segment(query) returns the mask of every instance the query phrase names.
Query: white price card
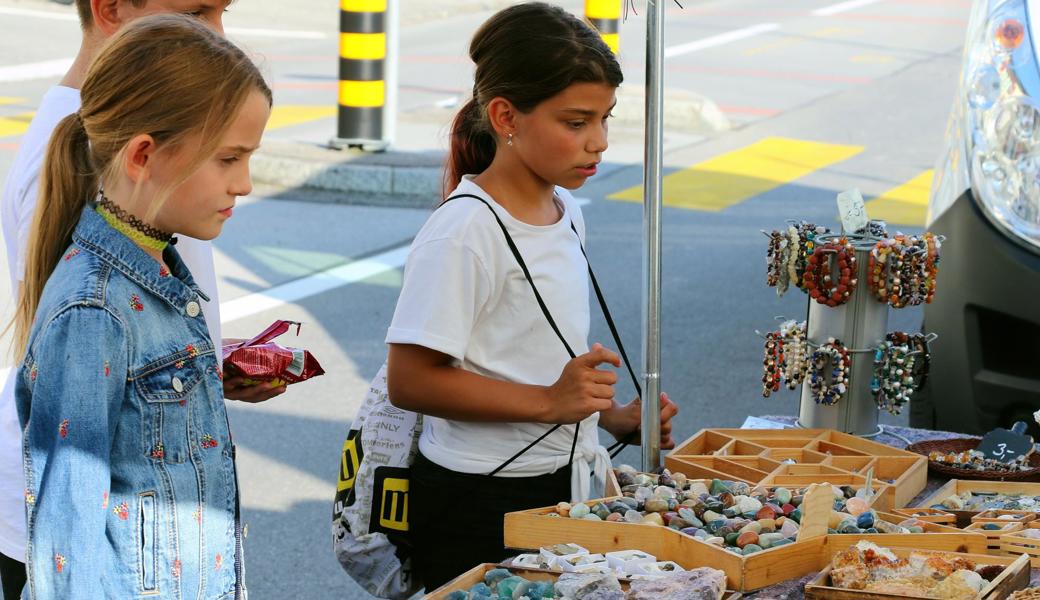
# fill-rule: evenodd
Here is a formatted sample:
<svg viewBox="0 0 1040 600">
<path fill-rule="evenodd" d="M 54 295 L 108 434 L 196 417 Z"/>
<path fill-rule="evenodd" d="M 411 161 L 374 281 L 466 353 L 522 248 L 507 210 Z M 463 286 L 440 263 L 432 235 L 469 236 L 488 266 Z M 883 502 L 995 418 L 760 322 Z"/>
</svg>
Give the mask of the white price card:
<svg viewBox="0 0 1040 600">
<path fill-rule="evenodd" d="M 859 190 L 855 188 L 838 194 L 837 199 L 840 218 L 843 228 L 846 233 L 852 233 L 857 231 L 866 227 L 869 221 L 863 198 Z"/>
</svg>

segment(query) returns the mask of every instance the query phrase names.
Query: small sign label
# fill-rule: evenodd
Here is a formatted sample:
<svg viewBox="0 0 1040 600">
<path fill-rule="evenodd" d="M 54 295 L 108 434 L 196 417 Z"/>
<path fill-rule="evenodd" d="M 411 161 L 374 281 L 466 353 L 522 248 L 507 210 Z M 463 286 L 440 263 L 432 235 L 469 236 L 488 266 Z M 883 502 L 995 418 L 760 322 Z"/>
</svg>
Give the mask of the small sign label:
<svg viewBox="0 0 1040 600">
<path fill-rule="evenodd" d="M 1034 448 L 1033 438 L 1025 433 L 1025 423 L 1016 423 L 1012 430 L 998 428 L 986 434 L 978 446 L 977 450 L 989 458 L 1004 462 L 1009 462 L 1032 452 Z"/>
<path fill-rule="evenodd" d="M 837 201 L 840 218 L 843 228 L 846 233 L 852 233 L 857 231 L 866 227 L 869 221 L 863 198 L 859 190 L 855 188 L 838 194 Z"/>
</svg>

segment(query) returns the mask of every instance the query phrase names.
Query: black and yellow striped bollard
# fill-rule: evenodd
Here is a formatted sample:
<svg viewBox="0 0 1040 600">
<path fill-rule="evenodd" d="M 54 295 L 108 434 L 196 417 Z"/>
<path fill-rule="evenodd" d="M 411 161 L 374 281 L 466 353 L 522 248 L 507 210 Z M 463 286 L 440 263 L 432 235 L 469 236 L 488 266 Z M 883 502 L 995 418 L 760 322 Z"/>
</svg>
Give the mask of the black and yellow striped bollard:
<svg viewBox="0 0 1040 600">
<path fill-rule="evenodd" d="M 619 27 L 623 0 L 585 0 L 585 17 L 600 33 L 603 39 L 616 55 L 619 51 Z"/>
<path fill-rule="evenodd" d="M 387 43 L 387 0 L 340 0 L 339 82 L 337 138 L 333 140 L 333 145 L 382 149 L 387 145 L 383 124 L 387 98 L 386 71 Z"/>
</svg>

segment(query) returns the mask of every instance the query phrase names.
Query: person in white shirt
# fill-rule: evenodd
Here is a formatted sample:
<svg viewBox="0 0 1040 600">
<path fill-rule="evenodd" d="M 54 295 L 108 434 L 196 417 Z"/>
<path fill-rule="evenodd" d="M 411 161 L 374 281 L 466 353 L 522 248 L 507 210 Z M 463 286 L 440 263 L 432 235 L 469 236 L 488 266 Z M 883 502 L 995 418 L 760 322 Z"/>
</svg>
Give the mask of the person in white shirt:
<svg viewBox="0 0 1040 600">
<path fill-rule="evenodd" d="M 388 334 L 388 394 L 394 406 L 424 414 L 419 452 L 409 474 L 409 535 L 415 572 L 429 591 L 477 563 L 504 559 L 502 516 L 505 512 L 601 496 L 610 459 L 598 442 L 597 424 L 619 439 L 627 439 L 640 428 L 640 403 L 621 405 L 614 400 L 615 372 L 596 368 L 603 363 L 620 366 L 618 355 L 596 343 L 589 349 L 589 266 L 584 255 L 585 227 L 579 206 L 567 190 L 578 188 L 593 174 L 607 146 L 607 121 L 622 74 L 617 60 L 595 30 L 561 8 L 538 2 L 507 7 L 489 19 L 473 37 L 469 53 L 476 66 L 473 97 L 460 111 L 452 127 L 446 188 L 455 188 L 414 239 L 405 268 L 402 289 Z M 672 448 L 670 421 L 678 409 L 662 394 L 662 448 Z"/>
<path fill-rule="evenodd" d="M 80 49 L 72 65 L 60 82 L 45 94 L 28 130 L 21 140 L 0 197 L 0 216 L 13 292 L 19 292 L 25 269 L 26 248 L 37 203 L 39 178 L 48 141 L 57 123 L 80 108 L 79 91 L 93 57 L 102 43 L 132 19 L 149 14 L 173 12 L 195 15 L 217 32 L 223 33 L 223 14 L 232 0 L 75 0 L 83 34 Z M 24 496 L 25 483 L 22 465 L 21 434 L 14 401 L 14 377 L 8 374 L 0 398 L 0 580 L 6 600 L 17 599 L 25 582 L 24 560 L 26 547 Z M 221 340 L 219 302 L 211 242 L 181 236 L 176 249 L 209 300 L 202 307 L 212 339 L 219 344 Z M 266 384 L 246 387 L 241 379 L 228 377 L 224 382 L 225 396 L 230 399 L 252 402 L 260 402 L 283 393 L 286 387 Z"/>
</svg>

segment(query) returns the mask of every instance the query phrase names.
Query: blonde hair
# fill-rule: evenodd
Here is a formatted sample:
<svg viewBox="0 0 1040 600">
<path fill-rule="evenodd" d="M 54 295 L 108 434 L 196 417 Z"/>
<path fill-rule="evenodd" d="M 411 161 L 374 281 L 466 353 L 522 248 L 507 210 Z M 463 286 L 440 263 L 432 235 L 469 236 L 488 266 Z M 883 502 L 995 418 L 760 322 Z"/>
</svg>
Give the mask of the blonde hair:
<svg viewBox="0 0 1040 600">
<path fill-rule="evenodd" d="M 27 248 L 26 269 L 14 321 L 16 358 L 23 356 L 42 292 L 62 253 L 72 243 L 72 233 L 87 202 L 98 192 L 101 181 L 118 175 L 127 144 L 136 135 L 147 134 L 154 138 L 160 150 L 188 150 L 193 158 L 183 171 L 183 178 L 166 186 L 150 204 L 153 214 L 172 189 L 192 175 L 214 152 L 250 93 L 260 91 L 270 104 L 273 95 L 257 68 L 242 51 L 196 19 L 182 15 L 164 14 L 135 19 L 109 40 L 91 64 L 81 91 L 81 109 L 59 122 L 50 139 L 41 176 L 39 199 Z"/>
</svg>

